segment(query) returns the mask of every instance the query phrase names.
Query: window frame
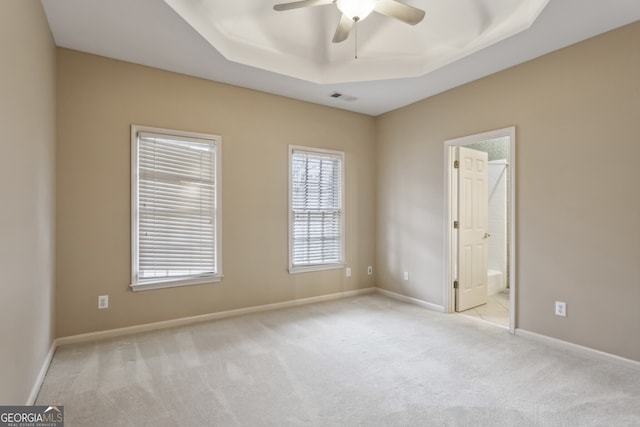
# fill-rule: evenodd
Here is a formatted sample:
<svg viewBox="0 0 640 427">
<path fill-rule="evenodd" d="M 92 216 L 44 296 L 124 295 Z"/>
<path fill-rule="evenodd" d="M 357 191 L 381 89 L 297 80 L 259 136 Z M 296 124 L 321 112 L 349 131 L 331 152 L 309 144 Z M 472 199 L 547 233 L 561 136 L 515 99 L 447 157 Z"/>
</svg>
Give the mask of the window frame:
<svg viewBox="0 0 640 427">
<path fill-rule="evenodd" d="M 217 135 L 160 128 L 131 124 L 131 281 L 130 288 L 134 291 L 142 291 L 220 282 L 223 278 L 222 269 L 222 211 L 221 207 L 222 185 L 222 137 Z M 216 271 L 212 274 L 185 276 L 174 278 L 168 277 L 164 278 L 138 279 L 139 267 L 139 209 L 138 205 L 139 169 L 138 146 L 138 135 L 142 131 L 177 138 L 193 138 L 210 141 L 215 148 L 214 173 L 214 214 L 212 219 L 214 223 L 214 241 Z"/>
<path fill-rule="evenodd" d="M 345 254 L 346 241 L 345 230 L 345 209 L 346 169 L 345 152 L 341 151 L 296 145 L 289 145 L 288 150 L 289 155 L 288 160 L 288 270 L 290 274 L 336 269 L 340 269 L 346 267 Z M 340 214 L 340 261 L 331 263 L 300 266 L 294 266 L 293 261 L 294 257 L 293 248 L 293 234 L 294 219 L 292 198 L 293 182 L 293 157 L 295 151 L 300 151 L 312 154 L 338 156 L 340 159 L 341 186 L 340 191 L 340 201 L 341 205 Z"/>
</svg>

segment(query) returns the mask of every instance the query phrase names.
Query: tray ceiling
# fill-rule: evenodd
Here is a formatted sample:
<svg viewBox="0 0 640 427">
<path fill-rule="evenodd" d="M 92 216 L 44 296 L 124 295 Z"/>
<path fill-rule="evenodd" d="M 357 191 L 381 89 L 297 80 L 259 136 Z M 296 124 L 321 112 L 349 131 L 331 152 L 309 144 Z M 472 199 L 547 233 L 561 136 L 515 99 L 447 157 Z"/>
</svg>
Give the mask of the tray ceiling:
<svg viewBox="0 0 640 427">
<path fill-rule="evenodd" d="M 200 18 L 201 24 L 190 24 L 172 8 L 180 5 L 159 0 L 41 0 L 55 41 L 58 46 L 328 106 L 375 116 L 442 92 L 640 19 L 640 0 L 550 0 L 543 9 L 539 10 L 546 2 L 532 2 L 525 0 L 406 0 L 410 4 L 426 10 L 425 20 L 413 27 L 374 13 L 359 24 L 358 42 L 360 59 L 353 60 L 354 34 L 337 46 L 330 43 L 339 14 L 331 4 L 306 10 L 275 12 L 272 5 L 288 0 L 186 0 L 182 5 L 185 16 L 207 8 Z M 512 18 L 521 14 L 518 5 L 528 5 L 534 9 L 522 14 L 530 19 Z M 498 21 L 509 28 L 498 37 Z M 443 15 L 447 3 L 458 4 L 458 10 L 450 9 Z M 500 13 L 510 15 L 509 19 L 501 19 Z M 336 92 L 344 96 L 333 97 Z"/>
<path fill-rule="evenodd" d="M 277 12 L 273 10 L 274 1 L 235 0 L 231 2 L 215 0 L 165 0 L 174 10 L 228 60 L 320 84 L 418 77 L 523 31 L 530 27 L 549 0 L 412 0 L 403 0 L 406 4 L 426 10 L 426 18 L 414 27 L 375 12 L 357 24 L 357 39 L 358 59 L 355 58 L 356 37 L 353 29 L 347 41 L 332 44 L 332 37 L 341 14 L 334 4 Z"/>
</svg>

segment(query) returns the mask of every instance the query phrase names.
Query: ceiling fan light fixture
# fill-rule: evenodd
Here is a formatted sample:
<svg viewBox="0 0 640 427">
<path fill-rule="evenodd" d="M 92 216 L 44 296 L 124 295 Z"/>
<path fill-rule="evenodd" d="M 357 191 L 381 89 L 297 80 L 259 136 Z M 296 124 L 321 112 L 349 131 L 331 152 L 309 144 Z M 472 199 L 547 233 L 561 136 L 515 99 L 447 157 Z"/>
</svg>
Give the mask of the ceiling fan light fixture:
<svg viewBox="0 0 640 427">
<path fill-rule="evenodd" d="M 357 21 L 365 19 L 374 9 L 377 0 L 337 0 L 336 3 L 337 8 L 346 16 L 353 21 Z"/>
</svg>

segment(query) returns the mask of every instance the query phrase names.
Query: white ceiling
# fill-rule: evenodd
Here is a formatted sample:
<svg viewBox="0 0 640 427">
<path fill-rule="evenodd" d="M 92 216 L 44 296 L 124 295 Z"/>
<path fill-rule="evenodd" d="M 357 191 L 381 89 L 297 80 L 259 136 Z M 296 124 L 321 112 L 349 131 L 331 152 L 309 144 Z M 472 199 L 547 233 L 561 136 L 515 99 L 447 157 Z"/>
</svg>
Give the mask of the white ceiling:
<svg viewBox="0 0 640 427">
<path fill-rule="evenodd" d="M 447 90 L 613 29 L 640 20 L 640 0 L 551 0 L 529 28 L 494 44 L 465 42 L 474 47 L 468 57 L 453 56 L 439 64 L 423 64 L 418 73 L 406 66 L 415 77 L 396 78 L 401 74 L 402 62 L 395 62 L 393 66 L 378 65 L 384 72 L 385 66 L 394 78 L 382 79 L 384 75 L 363 73 L 347 72 L 348 79 L 338 74 L 329 78 L 318 78 L 317 74 L 296 74 L 295 69 L 300 67 L 294 60 L 291 68 L 275 68 L 269 65 L 277 55 L 261 65 L 263 69 L 228 60 L 220 52 L 237 61 L 249 62 L 221 40 L 214 40 L 217 49 L 170 7 L 161 0 L 41 0 L 57 45 L 68 48 L 311 102 L 375 116 Z M 276 26 L 283 27 L 299 48 L 306 39 L 314 43 L 308 52 L 302 50 L 300 55 L 318 63 L 320 55 L 330 49 L 332 32 L 322 29 L 335 22 L 337 11 L 329 10 L 331 5 L 296 11 L 274 12 L 272 6 L 289 0 L 232 0 L 235 6 L 228 9 L 241 25 L 227 27 L 227 34 L 234 27 L 246 32 L 252 31 L 251 25 L 267 25 L 259 17 L 266 12 L 277 15 Z M 355 61 L 366 64 L 367 55 L 373 55 L 375 42 L 388 46 L 395 27 L 400 35 L 406 25 L 382 16 L 373 16 L 360 23 L 359 41 L 362 45 L 360 57 L 341 64 L 346 68 Z M 408 4 L 427 10 L 427 17 L 419 26 L 427 32 L 446 21 L 433 18 L 440 9 L 436 0 L 404 0 Z M 228 0 L 206 0 L 215 6 L 214 19 L 229 22 L 223 5 L 232 5 Z M 308 31 L 314 19 L 318 19 L 318 35 L 315 39 Z M 285 53 L 290 44 L 279 34 L 282 43 L 275 47 Z M 412 36 L 407 32 L 400 40 L 399 46 L 409 43 Z M 286 14 L 300 15 L 306 19 L 292 19 L 283 24 Z M 481 0 L 488 9 L 492 2 L 505 4 L 505 0 Z M 339 48 L 344 50 L 354 41 L 351 35 Z M 466 1 L 439 0 L 461 6 Z M 530 0 L 508 0 L 507 3 L 523 4 Z M 237 15 L 239 10 L 246 10 L 246 19 Z M 334 92 L 345 94 L 342 98 L 331 98 Z M 326 37 L 326 43 L 318 51 L 318 46 Z M 325 81 L 349 81 L 345 83 L 329 83 Z M 188 0 L 197 4 L 204 0 Z"/>
<path fill-rule="evenodd" d="M 273 1 L 237 0 L 228 3 L 217 0 L 163 0 L 169 5 L 228 60 L 320 84 L 385 80 L 421 76 L 529 28 L 550 0 L 402 0 L 407 4 L 429 12 L 417 25 L 410 25 L 377 13 L 372 13 L 353 27 L 346 41 L 332 44 L 332 39 L 341 15 L 336 3 L 331 4 L 331 0 L 319 0 L 326 5 L 274 12 Z M 355 59 L 356 44 L 359 55 Z"/>
</svg>

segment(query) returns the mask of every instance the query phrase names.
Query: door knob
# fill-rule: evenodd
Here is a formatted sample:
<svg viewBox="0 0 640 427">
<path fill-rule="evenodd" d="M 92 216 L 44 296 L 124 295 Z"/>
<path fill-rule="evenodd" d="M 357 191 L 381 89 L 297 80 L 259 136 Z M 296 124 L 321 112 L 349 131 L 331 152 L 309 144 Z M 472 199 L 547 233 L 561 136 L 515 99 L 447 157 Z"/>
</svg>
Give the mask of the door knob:
<svg viewBox="0 0 640 427">
<path fill-rule="evenodd" d="M 490 234 L 485 232 L 483 238 L 484 239 L 486 239 L 490 237 L 491 236 Z"/>
</svg>

